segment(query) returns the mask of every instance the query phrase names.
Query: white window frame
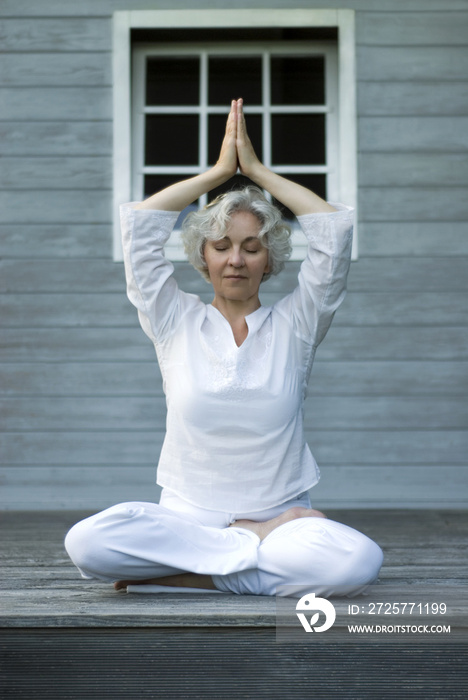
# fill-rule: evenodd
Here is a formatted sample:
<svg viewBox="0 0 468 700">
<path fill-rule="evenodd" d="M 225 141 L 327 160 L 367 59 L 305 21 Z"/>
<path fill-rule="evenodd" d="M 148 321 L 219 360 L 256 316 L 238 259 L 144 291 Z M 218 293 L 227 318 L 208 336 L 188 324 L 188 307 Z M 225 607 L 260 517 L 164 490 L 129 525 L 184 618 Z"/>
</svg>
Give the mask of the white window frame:
<svg viewBox="0 0 468 700">
<path fill-rule="evenodd" d="M 132 200 L 139 201 L 144 198 L 144 177 L 148 174 L 176 174 L 183 178 L 204 172 L 209 166 L 207 159 L 207 137 L 208 117 L 212 114 L 227 115 L 229 106 L 208 106 L 208 59 L 214 56 L 253 56 L 262 58 L 262 105 L 245 107 L 246 114 L 262 114 L 263 163 L 275 172 L 286 175 L 303 174 L 327 174 L 327 191 L 329 201 L 339 201 L 338 125 L 337 84 L 337 53 L 336 42 L 246 42 L 240 41 L 206 45 L 189 42 L 182 44 L 137 44 L 132 52 Z M 144 164 L 144 146 L 145 118 L 146 114 L 190 114 L 199 116 L 199 165 L 185 166 L 149 166 Z M 325 165 L 272 165 L 270 120 L 268 116 L 276 114 L 324 114 L 326 121 L 326 145 L 327 161 Z M 325 83 L 326 105 L 303 105 L 279 106 L 271 105 L 270 94 L 270 56 L 323 56 L 325 60 Z M 170 106 L 145 106 L 146 59 L 153 56 L 184 56 L 199 57 L 200 83 L 200 99 L 197 105 L 176 107 Z M 175 230 L 165 248 L 166 255 L 173 261 L 185 261 L 186 257 L 180 239 L 180 230 Z M 297 224 L 293 231 L 291 260 L 303 260 L 306 254 L 306 241 Z M 208 202 L 208 194 L 200 196 L 200 207 Z"/>
<path fill-rule="evenodd" d="M 113 25 L 114 111 L 114 202 L 113 213 L 114 229 L 113 248 L 114 260 L 122 261 L 122 254 L 118 208 L 123 203 L 131 200 L 141 191 L 141 181 L 134 179 L 136 190 L 132 188 L 132 172 L 135 167 L 131 152 L 144 151 L 133 140 L 139 139 L 143 129 L 132 130 L 132 119 L 141 118 L 132 114 L 132 63 L 131 30 L 136 28 L 179 29 L 183 28 L 302 27 L 336 27 L 338 31 L 338 102 L 336 112 L 338 118 L 336 127 L 327 130 L 327 151 L 332 156 L 326 160 L 337 163 L 337 178 L 330 171 L 328 181 L 328 195 L 331 200 L 338 201 L 357 207 L 357 161 L 354 10 L 240 10 L 167 10 L 115 12 Z M 293 44 L 270 42 L 258 42 L 256 53 L 268 44 L 274 47 L 275 53 L 282 53 L 283 46 L 292 48 Z M 176 239 L 168 254 L 173 260 L 182 259 Z M 299 235 L 293 239 L 297 258 L 302 258 L 301 239 Z M 181 44 L 172 46 L 171 52 L 193 51 L 194 43 L 185 49 Z M 278 172 L 299 171 L 285 166 L 273 168 Z M 357 258 L 357 236 L 355 231 L 353 250 L 353 258 Z M 265 163 L 269 165 L 269 152 L 263 154 Z M 329 149 L 337 150 L 335 158 Z M 227 45 L 225 53 L 233 52 Z M 298 48 L 301 42 L 293 42 Z M 252 43 L 248 50 L 252 52 Z"/>
</svg>

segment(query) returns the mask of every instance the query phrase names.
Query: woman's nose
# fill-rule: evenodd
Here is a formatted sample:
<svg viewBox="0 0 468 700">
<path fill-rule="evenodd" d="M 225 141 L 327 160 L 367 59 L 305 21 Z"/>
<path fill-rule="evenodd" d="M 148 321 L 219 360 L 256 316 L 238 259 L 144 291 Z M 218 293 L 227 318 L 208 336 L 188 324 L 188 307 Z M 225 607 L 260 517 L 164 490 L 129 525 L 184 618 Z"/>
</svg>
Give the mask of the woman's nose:
<svg viewBox="0 0 468 700">
<path fill-rule="evenodd" d="M 242 253 L 240 249 L 232 248 L 230 252 L 229 261 L 230 264 L 234 267 L 242 267 L 244 263 Z"/>
</svg>

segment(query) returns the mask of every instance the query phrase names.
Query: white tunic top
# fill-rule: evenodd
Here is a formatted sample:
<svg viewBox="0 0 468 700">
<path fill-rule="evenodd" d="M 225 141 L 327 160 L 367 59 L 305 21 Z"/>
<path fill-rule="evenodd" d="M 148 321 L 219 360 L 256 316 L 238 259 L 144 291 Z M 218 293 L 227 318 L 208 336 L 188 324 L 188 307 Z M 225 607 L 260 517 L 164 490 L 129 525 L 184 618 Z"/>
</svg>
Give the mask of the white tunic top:
<svg viewBox="0 0 468 700">
<path fill-rule="evenodd" d="M 303 423 L 303 403 L 316 348 L 326 334 L 335 311 L 344 298 L 352 241 L 352 210 L 339 204 L 336 212 L 305 215 L 298 219 L 308 241 L 308 256 L 302 264 L 296 289 L 271 307 L 261 307 L 246 317 L 248 336 L 240 347 L 236 345 L 230 324 L 216 308 L 179 289 L 173 275 L 173 265 L 164 257 L 163 248 L 178 218 L 178 212 L 135 210 L 130 203 L 121 208 L 124 256 L 129 300 L 137 307 L 142 328 L 154 343 L 161 369 L 167 404 L 167 430 L 159 461 L 157 482 L 191 503 L 207 509 L 242 513 L 263 510 L 282 503 L 315 485 L 319 479 L 318 467 L 304 438 Z"/>
</svg>

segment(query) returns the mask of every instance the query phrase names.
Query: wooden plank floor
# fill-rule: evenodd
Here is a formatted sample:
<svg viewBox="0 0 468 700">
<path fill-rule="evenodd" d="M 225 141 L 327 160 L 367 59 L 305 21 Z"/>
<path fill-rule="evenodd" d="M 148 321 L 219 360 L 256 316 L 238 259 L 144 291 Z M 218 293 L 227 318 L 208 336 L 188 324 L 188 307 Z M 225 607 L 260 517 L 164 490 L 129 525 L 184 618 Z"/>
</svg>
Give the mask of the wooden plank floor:
<svg viewBox="0 0 468 700">
<path fill-rule="evenodd" d="M 66 512 L 11 512 L 0 515 L 1 531 L 0 554 L 3 574 L 1 578 L 0 627 L 102 627 L 123 626 L 133 627 L 170 625 L 181 626 L 275 626 L 275 599 L 269 597 L 198 594 L 130 595 L 115 592 L 110 584 L 82 580 L 63 549 L 63 539 L 69 528 L 88 513 Z M 468 511 L 394 511 L 328 511 L 329 517 L 355 527 L 377 541 L 384 550 L 385 559 L 380 578 L 381 586 L 402 582 L 440 584 L 453 587 L 466 585 L 468 578 Z"/>
<path fill-rule="evenodd" d="M 455 700 L 465 698 L 468 684 L 467 643 L 444 638 L 427 645 L 399 639 L 395 644 L 346 644 L 338 645 L 278 644 L 275 635 L 275 598 L 218 594 L 198 595 L 130 595 L 115 592 L 110 585 L 81 580 L 63 549 L 63 539 L 69 527 L 87 514 L 74 512 L 38 513 L 6 513 L 1 516 L 0 679 L 0 699 L 43 698 L 50 700 L 121 699 L 150 698 L 253 700 L 368 700 L 395 698 Z M 379 583 L 381 587 L 402 583 L 425 583 L 451 593 L 467 602 L 468 559 L 468 511 L 422 511 L 329 511 L 327 515 L 363 531 L 382 545 L 386 557 Z"/>
</svg>

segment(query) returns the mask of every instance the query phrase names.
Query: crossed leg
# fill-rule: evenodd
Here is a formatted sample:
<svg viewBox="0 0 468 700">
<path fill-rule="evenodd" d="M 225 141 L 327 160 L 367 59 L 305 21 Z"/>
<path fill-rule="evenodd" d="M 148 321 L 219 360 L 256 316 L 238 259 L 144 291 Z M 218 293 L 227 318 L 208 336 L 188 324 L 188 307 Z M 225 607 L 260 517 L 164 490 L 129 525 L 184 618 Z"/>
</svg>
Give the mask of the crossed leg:
<svg viewBox="0 0 468 700">
<path fill-rule="evenodd" d="M 206 575 L 227 573 L 257 566 L 259 537 L 254 533 L 245 529 L 224 527 L 207 527 L 189 515 L 182 515 L 158 504 L 141 502 L 131 502 L 116 505 L 76 524 L 69 532 L 65 540 L 65 546 L 70 557 L 84 578 L 91 578 L 111 582 L 124 580 L 131 581 L 147 580 L 181 574 L 187 572 Z"/>
<path fill-rule="evenodd" d="M 284 523 L 271 531 L 260 543 L 258 550 L 258 563 L 255 568 L 212 577 L 217 590 L 239 594 L 298 597 L 313 591 L 318 595 L 331 596 L 357 596 L 376 580 L 383 560 L 383 555 L 379 546 L 365 535 L 355 529 L 332 520 L 318 517 L 300 517 Z"/>
<path fill-rule="evenodd" d="M 259 522 L 245 519 L 237 520 L 229 526 L 249 530 L 258 536 L 261 542 L 274 530 L 284 524 L 296 519 L 308 517 L 316 517 L 325 518 L 326 516 L 318 510 L 301 507 L 294 507 L 285 511 L 276 517 L 263 522 Z M 153 578 L 138 581 L 128 580 L 120 580 L 113 584 L 116 590 L 124 589 L 129 585 L 146 585 L 151 584 L 182 587 L 186 587 L 217 590 L 214 584 L 211 576 L 186 572 L 165 577 Z"/>
<path fill-rule="evenodd" d="M 111 582 L 117 581 L 116 589 L 124 588 L 129 583 L 157 583 L 161 585 L 208 589 L 239 594 L 262 595 L 280 595 L 281 586 L 295 586 L 295 593 L 300 596 L 303 590 L 313 590 L 322 595 L 353 595 L 376 579 L 382 562 L 382 552 L 374 542 L 354 529 L 327 519 L 320 512 L 296 506 L 263 523 L 249 520 L 238 520 L 229 527 L 206 527 L 189 516 L 183 516 L 157 504 L 145 503 L 129 503 L 115 506 L 76 525 L 66 537 L 66 546 L 71 558 L 85 577 Z"/>
</svg>

